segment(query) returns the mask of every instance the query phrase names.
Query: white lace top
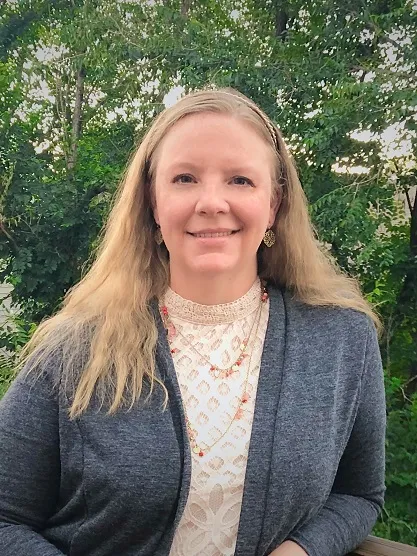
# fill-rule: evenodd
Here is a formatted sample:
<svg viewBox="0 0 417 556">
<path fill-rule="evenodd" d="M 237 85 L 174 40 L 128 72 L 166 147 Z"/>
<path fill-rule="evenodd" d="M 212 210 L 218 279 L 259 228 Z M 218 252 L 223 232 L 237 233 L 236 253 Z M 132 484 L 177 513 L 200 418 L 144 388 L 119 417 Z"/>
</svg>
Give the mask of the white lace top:
<svg viewBox="0 0 417 556">
<path fill-rule="evenodd" d="M 196 431 L 198 444 L 203 448 L 204 456 L 192 452 L 191 487 L 185 510 L 175 535 L 170 556 L 226 556 L 234 554 L 243 495 L 243 488 L 261 358 L 269 311 L 269 301 L 261 303 L 261 285 L 258 279 L 249 291 L 241 298 L 231 303 L 212 306 L 201 305 L 184 299 L 170 289 L 165 296 L 164 303 L 175 328 L 170 336 L 174 362 L 186 412 L 192 428 Z M 215 376 L 210 370 L 210 363 L 224 369 L 230 368 L 240 356 L 244 339 L 250 340 L 244 352 L 248 354 L 229 376 Z M 247 399 L 234 419 L 241 398 L 244 393 Z"/>
</svg>

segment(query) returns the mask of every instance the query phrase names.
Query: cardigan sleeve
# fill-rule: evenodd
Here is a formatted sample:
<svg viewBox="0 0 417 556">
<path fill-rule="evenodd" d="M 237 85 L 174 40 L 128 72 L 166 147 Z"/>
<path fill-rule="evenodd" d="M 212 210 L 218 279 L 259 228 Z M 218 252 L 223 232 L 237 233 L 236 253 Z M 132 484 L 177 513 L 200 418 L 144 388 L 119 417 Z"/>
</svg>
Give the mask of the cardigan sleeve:
<svg viewBox="0 0 417 556">
<path fill-rule="evenodd" d="M 372 530 L 383 507 L 385 491 L 385 453 L 386 407 L 383 370 L 375 327 L 369 323 L 365 360 L 358 411 L 348 443 L 342 456 L 330 495 L 318 514 L 293 533 L 288 538 L 301 546 L 309 556 L 343 556 L 358 547 Z"/>
<path fill-rule="evenodd" d="M 35 381 L 24 379 L 22 370 L 0 402 L 0 555 L 8 556 L 63 556 L 62 552 L 40 534 L 48 519 L 53 513 L 58 499 L 60 468 L 58 425 L 58 404 L 44 376 Z"/>
</svg>

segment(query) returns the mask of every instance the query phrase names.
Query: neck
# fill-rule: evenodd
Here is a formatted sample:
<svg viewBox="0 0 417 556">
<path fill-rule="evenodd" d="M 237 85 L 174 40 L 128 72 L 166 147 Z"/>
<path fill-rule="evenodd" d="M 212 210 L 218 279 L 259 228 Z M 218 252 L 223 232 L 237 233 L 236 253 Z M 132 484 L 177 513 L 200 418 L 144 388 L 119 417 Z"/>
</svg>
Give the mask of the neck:
<svg viewBox="0 0 417 556">
<path fill-rule="evenodd" d="M 185 299 L 189 300 L 202 305 L 218 305 L 233 302 L 246 294 L 250 290 L 257 277 L 256 273 L 237 279 L 235 275 L 231 276 L 200 276 L 194 280 L 186 279 L 182 276 L 175 275 L 171 275 L 170 288 Z"/>
</svg>

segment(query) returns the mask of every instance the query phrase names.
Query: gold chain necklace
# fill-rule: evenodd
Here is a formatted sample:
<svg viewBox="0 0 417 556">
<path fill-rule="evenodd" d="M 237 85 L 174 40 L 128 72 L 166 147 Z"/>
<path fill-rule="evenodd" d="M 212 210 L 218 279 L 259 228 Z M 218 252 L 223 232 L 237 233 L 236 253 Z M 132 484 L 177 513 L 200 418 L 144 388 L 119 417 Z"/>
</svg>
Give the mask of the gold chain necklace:
<svg viewBox="0 0 417 556">
<path fill-rule="evenodd" d="M 253 345 L 250 356 L 243 387 L 236 410 L 226 429 L 216 441 L 209 445 L 204 442 L 202 443 L 197 441 L 198 432 L 192 425 L 189 419 L 185 406 L 184 407 L 186 426 L 191 448 L 193 453 L 198 454 L 199 457 L 203 457 L 208 452 L 224 438 L 229 431 L 235 421 L 241 418 L 243 414 L 243 407 L 248 401 L 250 397 L 247 389 L 250 373 L 251 364 L 254 347 Z M 258 331 L 262 313 L 262 311 L 258 311 L 258 315 L 255 338 Z"/>
<path fill-rule="evenodd" d="M 235 420 L 240 419 L 243 413 L 243 407 L 248 401 L 250 397 L 247 388 L 249 379 L 252 357 L 253 353 L 262 313 L 262 306 L 268 301 L 268 295 L 265 282 L 261 282 L 262 287 L 262 291 L 260 307 L 257 316 L 257 322 L 255 334 L 242 391 L 236 410 L 231 420 L 223 434 L 213 443 L 209 445 L 203 442 L 204 446 L 200 443 L 197 442 L 198 431 L 191 425 L 184 403 L 184 407 L 186 426 L 191 448 L 194 453 L 202 457 L 214 447 L 219 442 L 224 438 L 229 431 Z M 169 333 L 169 328 L 168 327 L 172 325 L 168 316 L 168 311 L 165 305 L 159 308 L 160 310 L 162 319 L 168 335 Z M 175 351 L 171 349 L 171 353 L 175 353 Z"/>
<path fill-rule="evenodd" d="M 240 352 L 238 357 L 233 364 L 226 368 L 222 368 L 212 363 L 207 357 L 200 353 L 197 349 L 179 329 L 178 331 L 169 316 L 168 309 L 165 305 L 160 308 L 161 315 L 167 332 L 168 340 L 170 344 L 173 337 L 178 333 L 197 354 L 209 364 L 209 371 L 213 378 L 226 378 L 239 371 L 244 359 L 249 356 L 246 350 L 258 319 L 258 314 L 256 314 L 247 339 L 246 337 L 240 345 Z M 262 304 L 269 298 L 266 289 L 266 284 L 261 280 L 261 301 L 259 305 L 258 313 L 261 312 Z M 180 351 L 178 348 L 171 347 L 171 353 L 174 354 Z M 256 340 L 256 334 L 254 340 Z"/>
</svg>

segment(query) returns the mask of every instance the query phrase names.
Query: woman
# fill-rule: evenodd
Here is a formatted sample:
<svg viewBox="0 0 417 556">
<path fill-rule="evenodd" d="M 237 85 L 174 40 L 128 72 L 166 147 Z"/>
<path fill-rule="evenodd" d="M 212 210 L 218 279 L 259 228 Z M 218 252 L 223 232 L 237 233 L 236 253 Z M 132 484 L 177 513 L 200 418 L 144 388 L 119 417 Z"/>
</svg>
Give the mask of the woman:
<svg viewBox="0 0 417 556">
<path fill-rule="evenodd" d="M 341 556 L 358 546 L 371 530 L 383 505 L 385 410 L 383 376 L 375 327 L 378 321 L 353 281 L 342 274 L 320 250 L 309 221 L 305 197 L 279 131 L 257 106 L 234 90 L 202 91 L 186 96 L 156 119 L 134 156 L 111 213 L 97 257 L 89 273 L 69 292 L 59 313 L 42 323 L 24 351 L 24 367 L 0 405 L 0 552 L 3 556 L 208 555 Z"/>
</svg>

